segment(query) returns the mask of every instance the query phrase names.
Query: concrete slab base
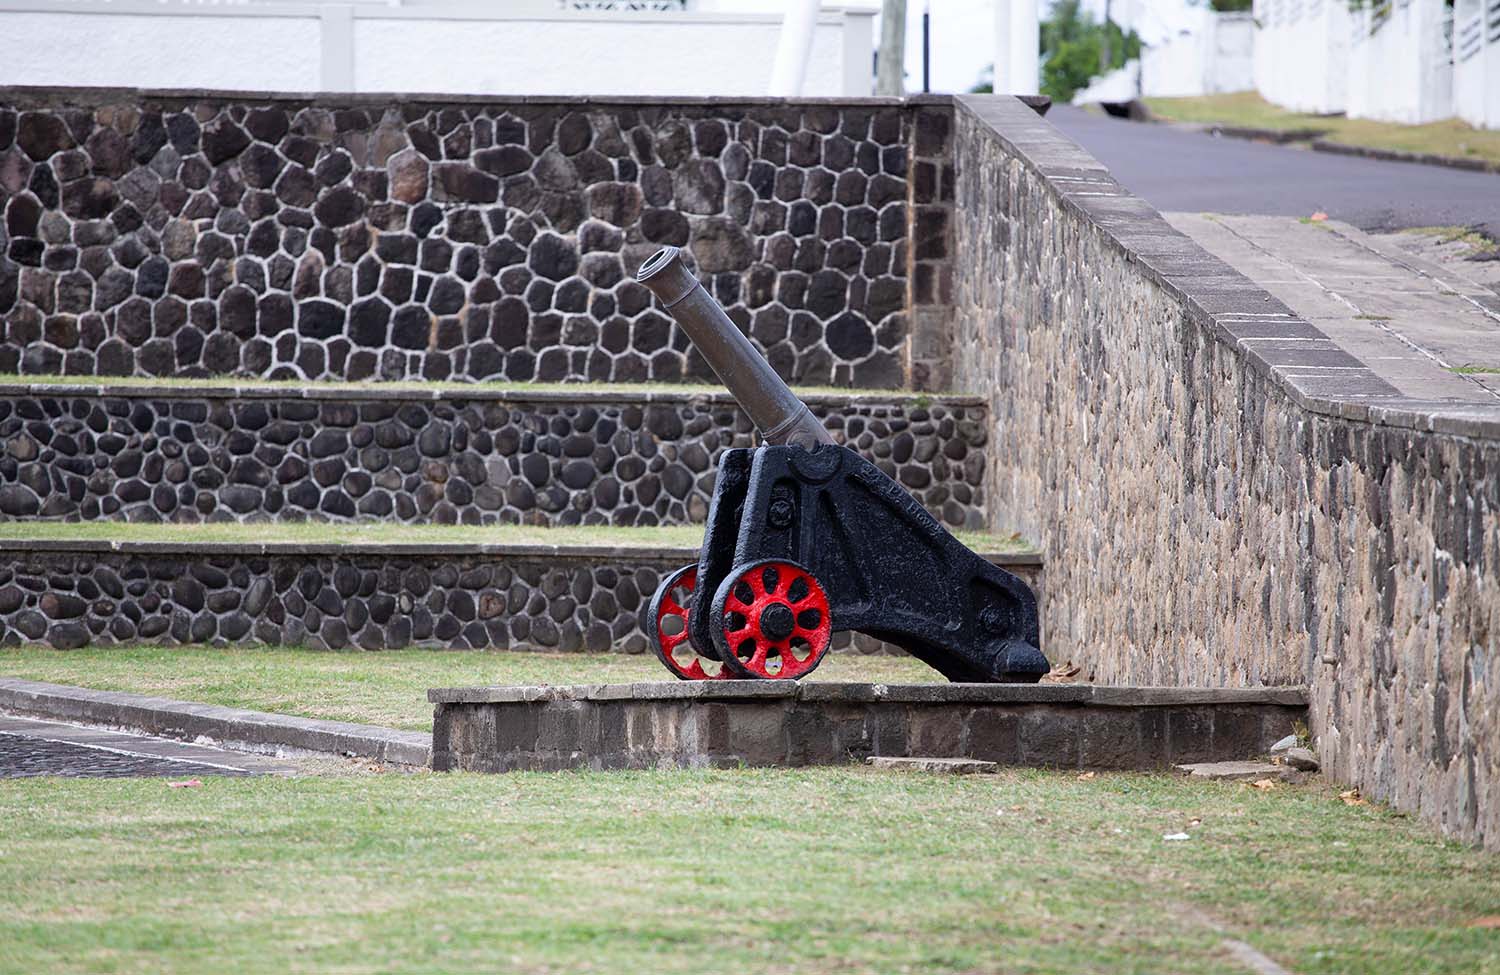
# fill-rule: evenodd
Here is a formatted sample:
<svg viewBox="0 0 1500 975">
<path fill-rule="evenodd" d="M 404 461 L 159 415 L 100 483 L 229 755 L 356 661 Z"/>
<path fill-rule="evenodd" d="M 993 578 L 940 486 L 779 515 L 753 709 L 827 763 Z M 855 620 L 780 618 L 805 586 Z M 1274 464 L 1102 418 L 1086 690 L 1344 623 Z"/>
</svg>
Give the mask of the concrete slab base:
<svg viewBox="0 0 1500 975">
<path fill-rule="evenodd" d="M 1033 685 L 951 684 L 898 685 L 764 681 L 714 681 L 558 687 L 489 687 L 430 690 L 435 712 L 432 761 L 434 769 L 497 772 L 522 769 L 801 766 L 862 762 L 870 757 L 911 759 L 934 755 L 1014 766 L 1117 769 L 1163 769 L 1185 762 L 1238 760 L 1260 756 L 1306 715 L 1303 688 L 1208 689 L 1047 684 Z"/>
<path fill-rule="evenodd" d="M 959 775 L 996 773 L 999 769 L 998 763 L 973 759 L 926 757 L 894 757 L 872 756 L 865 761 L 873 768 L 896 771 L 904 771 Z"/>
<path fill-rule="evenodd" d="M 1221 761 L 1175 765 L 1176 770 L 1190 777 L 1220 780 L 1243 781 L 1266 779 L 1283 779 L 1295 771 L 1287 766 L 1255 761 Z"/>
</svg>

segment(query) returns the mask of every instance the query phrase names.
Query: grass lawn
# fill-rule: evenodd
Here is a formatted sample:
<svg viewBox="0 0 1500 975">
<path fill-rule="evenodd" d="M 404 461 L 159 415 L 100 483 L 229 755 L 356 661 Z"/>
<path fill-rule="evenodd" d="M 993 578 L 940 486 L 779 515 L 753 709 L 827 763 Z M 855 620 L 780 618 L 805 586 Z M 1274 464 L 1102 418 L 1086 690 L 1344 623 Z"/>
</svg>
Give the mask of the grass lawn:
<svg viewBox="0 0 1500 975">
<path fill-rule="evenodd" d="M 301 716 L 367 723 L 412 730 L 431 730 L 432 707 L 425 698 L 428 688 L 478 685 L 608 683 L 674 680 L 654 655 L 533 653 L 520 651 L 490 653 L 399 650 L 372 652 L 323 652 L 300 649 L 181 647 L 89 648 L 65 651 L 33 647 L 0 649 L 0 676 L 160 696 Z M 833 653 L 810 675 L 809 680 L 863 680 L 896 683 L 943 681 L 941 675 L 911 657 Z"/>
<path fill-rule="evenodd" d="M 0 970 L 8 972 L 303 972 L 310 971 L 703 972 L 1246 973 L 1224 942 L 1242 940 L 1299 974 L 1500 972 L 1500 931 L 1474 923 L 1500 912 L 1500 859 L 1442 841 L 1419 824 L 1374 806 L 1347 806 L 1325 786 L 1255 788 L 1161 776 L 1020 772 L 961 778 L 855 770 L 397 775 L 205 781 L 201 788 L 170 789 L 160 780 L 10 780 L 0 786 Z"/>
<path fill-rule="evenodd" d="M 699 548 L 705 530 L 701 524 L 649 527 L 490 525 L 337 524 L 321 522 L 162 524 L 101 521 L 83 522 L 12 521 L 0 524 L 0 552 L 8 540 L 134 541 L 141 542 L 350 544 L 355 543 L 528 544 L 551 545 L 601 545 L 631 547 L 664 546 Z M 985 554 L 1029 553 L 1035 548 L 1021 536 L 958 531 L 953 534 L 974 550 Z"/>
<path fill-rule="evenodd" d="M 1173 121 L 1210 124 L 1214 123 L 1277 130 L 1317 129 L 1328 130 L 1322 137 L 1332 141 L 1375 148 L 1481 159 L 1500 163 L 1500 131 L 1477 129 L 1458 119 L 1415 125 L 1295 113 L 1270 104 L 1253 91 L 1181 98 L 1148 98 L 1144 101 L 1154 116 Z"/>
</svg>

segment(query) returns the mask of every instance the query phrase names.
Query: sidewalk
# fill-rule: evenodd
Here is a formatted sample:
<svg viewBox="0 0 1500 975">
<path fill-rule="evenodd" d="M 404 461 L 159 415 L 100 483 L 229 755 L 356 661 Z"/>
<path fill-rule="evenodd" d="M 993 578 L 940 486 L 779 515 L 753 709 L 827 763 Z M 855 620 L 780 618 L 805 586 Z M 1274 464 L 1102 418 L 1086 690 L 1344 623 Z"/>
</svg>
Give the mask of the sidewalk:
<svg viewBox="0 0 1500 975">
<path fill-rule="evenodd" d="M 1405 395 L 1424 400 L 1439 400 L 1496 406 L 1500 400 L 1500 264 L 1439 260 L 1430 239 L 1411 234 L 1370 235 L 1338 221 L 1305 223 L 1293 217 L 1170 213 L 1164 215 L 1173 226 L 1270 292 Z"/>
</svg>

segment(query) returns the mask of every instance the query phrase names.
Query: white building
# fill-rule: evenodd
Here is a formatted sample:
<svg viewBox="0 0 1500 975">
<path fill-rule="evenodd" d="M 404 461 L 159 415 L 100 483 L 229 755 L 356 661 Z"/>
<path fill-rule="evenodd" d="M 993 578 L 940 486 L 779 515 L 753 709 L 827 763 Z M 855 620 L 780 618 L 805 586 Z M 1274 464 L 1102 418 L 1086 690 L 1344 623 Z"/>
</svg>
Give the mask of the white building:
<svg viewBox="0 0 1500 975">
<path fill-rule="evenodd" d="M 721 12 L 693 0 L 389 0 L 0 0 L 0 84 L 306 91 L 572 95 L 745 96 L 767 94 L 783 17 L 776 13 Z M 874 6 L 825 6 L 817 16 L 801 94 L 809 96 L 868 96 L 873 88 Z"/>
</svg>

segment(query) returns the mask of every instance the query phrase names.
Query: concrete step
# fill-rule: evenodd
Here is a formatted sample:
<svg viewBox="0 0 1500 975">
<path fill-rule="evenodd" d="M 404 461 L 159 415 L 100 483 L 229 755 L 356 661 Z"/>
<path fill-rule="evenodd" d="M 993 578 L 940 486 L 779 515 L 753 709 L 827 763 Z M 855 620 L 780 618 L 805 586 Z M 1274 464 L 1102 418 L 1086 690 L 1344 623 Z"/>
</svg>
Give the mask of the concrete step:
<svg viewBox="0 0 1500 975">
<path fill-rule="evenodd" d="M 757 442 L 751 423 L 724 390 L 709 386 L 468 384 L 256 383 L 205 380 L 48 382 L 13 377 L 0 383 L 0 519 L 112 520 L 189 522 L 270 520 L 428 524 L 662 525 L 700 523 L 705 519 L 721 452 Z M 989 411 L 976 396 L 818 389 L 799 392 L 838 440 L 854 447 L 907 487 L 933 514 L 950 527 L 976 529 L 985 525 Z"/>
<path fill-rule="evenodd" d="M 303 645 L 317 649 L 364 648 L 517 649 L 645 652 L 648 648 L 640 623 L 648 600 L 663 576 L 696 560 L 701 530 L 687 525 L 650 529 L 291 524 L 138 525 L 103 522 L 81 525 L 35 522 L 0 526 L 0 644 L 38 643 L 60 648 L 122 643 Z M 1020 577 L 1044 599 L 1041 556 L 1013 539 L 962 533 L 969 546 Z M 834 645 L 872 652 L 882 648 L 877 640 L 843 635 Z"/>
<path fill-rule="evenodd" d="M 717 681 L 538 687 L 478 687 L 429 690 L 435 706 L 432 762 L 434 769 L 497 772 L 524 769 L 831 765 L 862 761 L 872 756 L 906 758 L 936 755 L 1016 766 L 1121 769 L 1164 769 L 1180 763 L 1241 760 L 1261 756 L 1307 714 L 1305 687 L 1211 688 L 1100 686 L 1084 684 L 944 684 L 898 685 L 780 681 Z"/>
</svg>

